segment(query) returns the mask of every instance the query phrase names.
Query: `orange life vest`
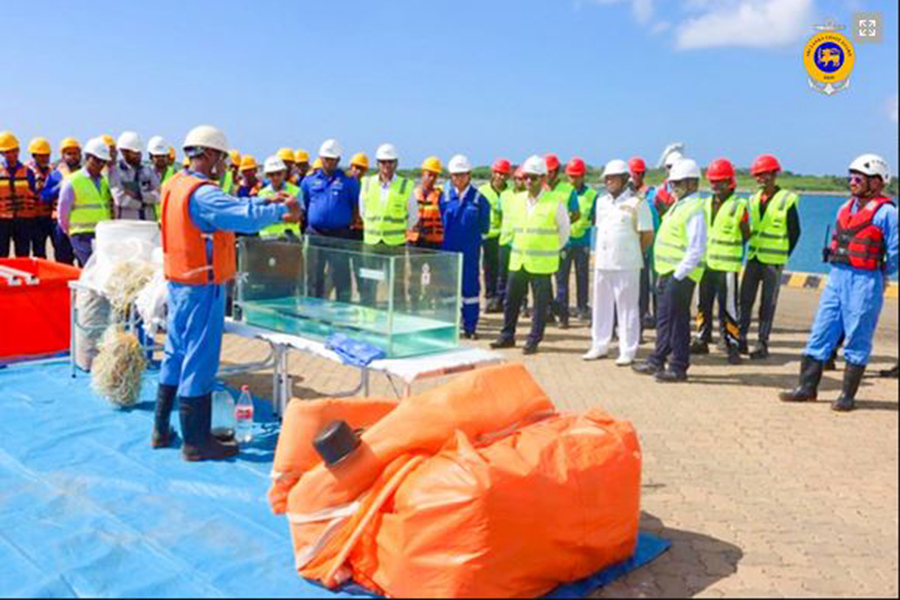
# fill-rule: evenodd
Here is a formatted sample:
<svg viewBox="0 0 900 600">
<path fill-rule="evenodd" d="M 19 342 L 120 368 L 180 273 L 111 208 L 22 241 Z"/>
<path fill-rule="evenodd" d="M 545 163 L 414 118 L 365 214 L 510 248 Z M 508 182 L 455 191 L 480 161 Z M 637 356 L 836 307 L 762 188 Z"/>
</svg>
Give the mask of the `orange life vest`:
<svg viewBox="0 0 900 600">
<path fill-rule="evenodd" d="M 408 233 L 407 238 L 411 243 L 420 242 L 431 245 L 439 245 L 443 243 L 444 233 L 439 204 L 442 193 L 441 187 L 434 187 L 426 195 L 421 187 L 417 187 L 414 192 L 419 208 L 419 220 L 416 229 Z"/>
<path fill-rule="evenodd" d="M 211 181 L 184 173 L 177 173 L 162 188 L 162 244 L 164 255 L 164 269 L 167 280 L 178 283 L 190 285 L 221 284 L 234 279 L 236 268 L 235 235 L 231 232 L 203 233 L 192 221 L 189 210 L 189 201 L 192 194 L 202 185 L 216 185 Z M 212 245 L 210 261 L 207 245 L 210 240 Z"/>
<path fill-rule="evenodd" d="M 20 162 L 13 173 L 6 167 L 0 165 L 0 219 L 29 218 L 35 217 L 35 202 L 34 195 L 28 181 L 28 168 Z"/>
<path fill-rule="evenodd" d="M 46 203 L 38 200 L 53 170 L 49 166 L 45 169 L 41 169 L 35 162 L 31 162 L 26 166 L 33 174 L 35 181 L 36 216 L 44 218 L 52 216 L 54 209 L 53 203 Z"/>
</svg>

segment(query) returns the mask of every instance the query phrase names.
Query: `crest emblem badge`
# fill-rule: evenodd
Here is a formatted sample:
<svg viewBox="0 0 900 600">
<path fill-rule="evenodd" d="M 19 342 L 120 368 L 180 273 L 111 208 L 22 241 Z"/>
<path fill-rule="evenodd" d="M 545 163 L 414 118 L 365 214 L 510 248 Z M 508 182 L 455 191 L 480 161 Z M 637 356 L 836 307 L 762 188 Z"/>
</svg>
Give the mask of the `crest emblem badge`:
<svg viewBox="0 0 900 600">
<path fill-rule="evenodd" d="M 828 22 L 824 25 L 816 26 L 818 33 L 811 38 L 804 47 L 803 57 L 808 76 L 809 85 L 814 91 L 827 95 L 832 95 L 848 89 L 850 85 L 850 76 L 854 66 L 856 56 L 854 47 L 848 38 L 839 31 L 844 28 L 832 22 Z"/>
</svg>

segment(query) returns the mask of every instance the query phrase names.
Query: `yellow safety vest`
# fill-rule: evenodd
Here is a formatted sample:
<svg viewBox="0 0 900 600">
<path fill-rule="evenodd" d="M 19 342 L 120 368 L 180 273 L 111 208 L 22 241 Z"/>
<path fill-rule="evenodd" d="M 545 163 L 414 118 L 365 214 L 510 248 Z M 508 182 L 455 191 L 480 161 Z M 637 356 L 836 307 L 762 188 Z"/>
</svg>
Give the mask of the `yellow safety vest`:
<svg viewBox="0 0 900 600">
<path fill-rule="evenodd" d="M 742 265 L 744 244 L 741 226 L 748 201 L 733 194 L 722 204 L 714 218 L 712 212 L 714 197 L 709 197 L 705 203 L 705 210 L 708 229 L 709 233 L 708 237 L 706 265 L 709 269 L 727 272 L 740 272 Z"/>
<path fill-rule="evenodd" d="M 751 235 L 749 246 L 748 259 L 756 258 L 760 263 L 772 265 L 786 265 L 789 259 L 790 247 L 790 242 L 788 234 L 788 214 L 791 208 L 799 204 L 799 198 L 795 193 L 785 190 L 779 190 L 773 198 L 769 199 L 765 215 L 761 217 L 761 191 L 754 194 L 750 200 L 751 224 Z"/>
<path fill-rule="evenodd" d="M 84 234 L 95 233 L 97 224 L 103 221 L 110 220 L 112 216 L 112 198 L 108 181 L 105 177 L 101 177 L 99 190 L 91 178 L 83 169 L 71 175 L 69 179 L 74 191 L 74 200 L 69 217 L 69 234 Z"/>
<path fill-rule="evenodd" d="M 689 244 L 687 225 L 696 214 L 704 210 L 704 200 L 698 196 L 690 199 L 681 200 L 672 205 L 664 216 L 654 246 L 654 264 L 656 272 L 662 276 L 674 273 L 678 266 L 684 258 L 687 252 Z M 689 276 L 693 281 L 698 282 L 702 279 L 704 268 L 701 261 L 701 266 L 697 267 Z"/>
<path fill-rule="evenodd" d="M 579 219 L 572 224 L 571 237 L 574 240 L 580 240 L 589 232 L 592 226 L 591 217 L 591 213 L 598 192 L 589 186 L 585 186 L 584 193 L 578 193 L 579 215 Z"/>
<path fill-rule="evenodd" d="M 520 198 L 512 210 L 514 239 L 513 237 L 509 271 L 517 271 L 524 269 L 531 274 L 552 274 L 557 272 L 559 268 L 560 243 L 558 225 L 556 219 L 559 202 L 555 194 L 544 192 L 529 214 L 527 197 Z"/>
<path fill-rule="evenodd" d="M 490 227 L 488 233 L 484 235 L 484 239 L 492 239 L 500 237 L 502 225 L 502 211 L 501 200 L 502 194 L 509 190 L 511 186 L 508 183 L 503 192 L 498 193 L 489 182 L 477 189 L 487 200 L 490 206 Z"/>
<path fill-rule="evenodd" d="M 261 237 L 279 237 L 283 236 L 289 231 L 299 238 L 300 234 L 300 227 L 298 223 L 292 223 L 280 222 L 269 226 L 260 231 Z M 293 196 L 299 197 L 300 193 L 299 187 L 289 183 L 284 183 L 282 190 Z M 270 198 L 275 196 L 276 192 L 271 184 L 261 190 L 258 195 L 259 198 Z"/>
<path fill-rule="evenodd" d="M 361 196 L 364 203 L 364 243 L 370 245 L 381 243 L 391 246 L 399 246 L 405 244 L 407 237 L 409 187 L 411 183 L 403 177 L 395 176 L 384 203 L 381 197 L 381 182 L 377 174 L 363 178 Z"/>
</svg>

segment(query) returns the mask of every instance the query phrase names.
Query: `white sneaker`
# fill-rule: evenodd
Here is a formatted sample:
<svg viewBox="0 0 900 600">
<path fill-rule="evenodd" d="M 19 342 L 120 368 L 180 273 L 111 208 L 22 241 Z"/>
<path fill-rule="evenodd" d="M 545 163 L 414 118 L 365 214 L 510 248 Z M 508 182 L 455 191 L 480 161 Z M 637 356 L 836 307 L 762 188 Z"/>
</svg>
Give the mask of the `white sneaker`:
<svg viewBox="0 0 900 600">
<path fill-rule="evenodd" d="M 582 359 L 586 361 L 591 361 L 600 359 L 607 358 L 608 354 L 608 350 L 596 347 L 592 347 L 587 353 L 583 355 Z"/>
<path fill-rule="evenodd" d="M 621 356 L 615 362 L 616 366 L 622 367 L 631 366 L 634 362 L 634 358 L 626 356 Z"/>
</svg>

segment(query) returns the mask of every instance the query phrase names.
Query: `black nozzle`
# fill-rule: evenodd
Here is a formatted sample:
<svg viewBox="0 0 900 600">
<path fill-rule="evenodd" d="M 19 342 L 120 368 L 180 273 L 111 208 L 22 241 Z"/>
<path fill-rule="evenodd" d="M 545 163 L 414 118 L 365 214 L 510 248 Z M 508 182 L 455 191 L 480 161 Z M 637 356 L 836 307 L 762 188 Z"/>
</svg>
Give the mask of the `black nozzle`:
<svg viewBox="0 0 900 600">
<path fill-rule="evenodd" d="M 313 442 L 314 447 L 327 466 L 334 466 L 348 458 L 359 446 L 361 442 L 359 435 L 343 420 L 331 422 L 319 432 Z"/>
</svg>

